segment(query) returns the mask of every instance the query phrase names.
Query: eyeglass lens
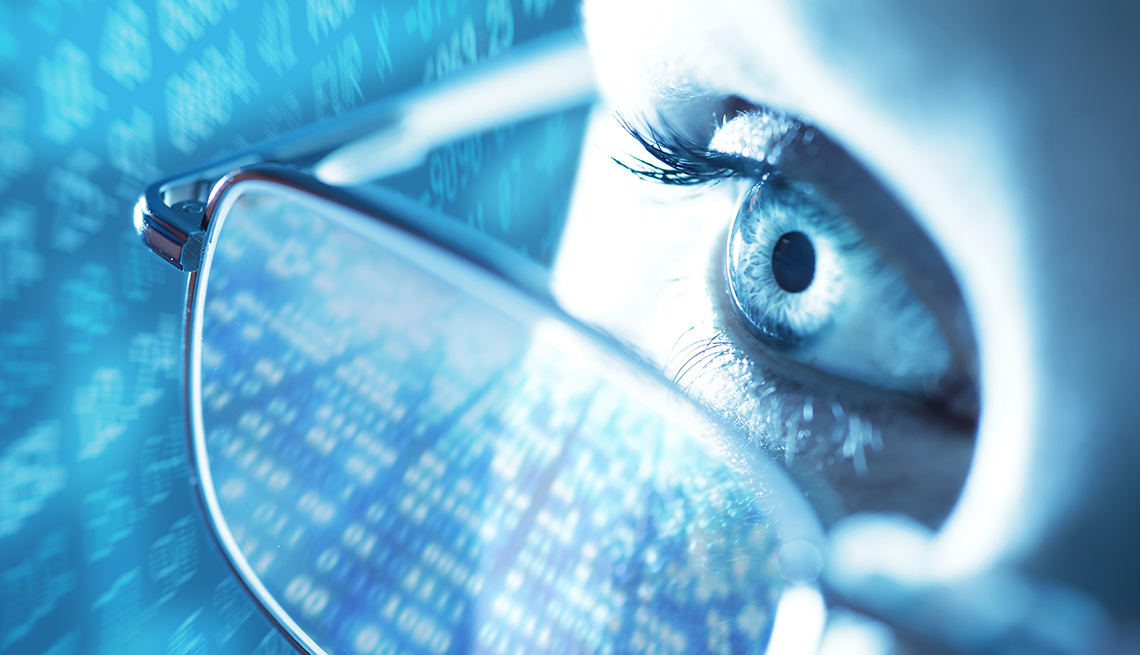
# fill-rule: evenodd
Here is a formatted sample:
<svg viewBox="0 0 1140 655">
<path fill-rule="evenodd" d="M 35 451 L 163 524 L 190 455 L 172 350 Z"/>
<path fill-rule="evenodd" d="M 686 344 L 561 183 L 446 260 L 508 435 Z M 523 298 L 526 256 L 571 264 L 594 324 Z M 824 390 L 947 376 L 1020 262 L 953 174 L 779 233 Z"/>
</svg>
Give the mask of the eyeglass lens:
<svg viewBox="0 0 1140 655">
<path fill-rule="evenodd" d="M 711 453 L 701 440 L 664 416 L 602 349 L 533 312 L 513 312 L 500 291 L 473 292 L 470 278 L 458 284 L 396 243 L 385 244 L 306 204 L 264 188 L 242 193 L 224 217 L 195 307 L 200 323 L 198 398 L 197 464 L 216 504 L 215 526 L 240 550 L 227 555 L 244 563 L 297 630 L 326 652 L 616 652 L 765 651 L 783 584 L 775 566 L 778 543 L 749 485 Z"/>
</svg>

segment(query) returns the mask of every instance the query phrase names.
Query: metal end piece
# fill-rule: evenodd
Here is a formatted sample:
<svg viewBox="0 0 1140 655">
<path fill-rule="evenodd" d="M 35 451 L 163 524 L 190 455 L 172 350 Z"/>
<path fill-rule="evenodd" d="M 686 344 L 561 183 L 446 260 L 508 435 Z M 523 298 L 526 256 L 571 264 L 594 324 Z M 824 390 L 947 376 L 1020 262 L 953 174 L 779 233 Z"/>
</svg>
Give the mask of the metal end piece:
<svg viewBox="0 0 1140 655">
<path fill-rule="evenodd" d="M 177 268 L 187 272 L 197 271 L 200 263 L 205 233 L 205 206 L 197 201 L 184 201 L 168 207 L 162 196 L 161 185 L 153 185 L 134 207 L 134 225 L 142 241 L 154 252 Z"/>
</svg>

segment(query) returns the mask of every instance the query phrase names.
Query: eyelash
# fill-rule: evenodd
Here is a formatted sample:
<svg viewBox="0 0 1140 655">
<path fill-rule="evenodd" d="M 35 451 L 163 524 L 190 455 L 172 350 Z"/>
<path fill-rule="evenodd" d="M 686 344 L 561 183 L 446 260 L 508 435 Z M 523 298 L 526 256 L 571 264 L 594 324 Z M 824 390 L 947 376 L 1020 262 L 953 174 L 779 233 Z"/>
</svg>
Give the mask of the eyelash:
<svg viewBox="0 0 1140 655">
<path fill-rule="evenodd" d="M 720 329 L 713 336 L 700 339 L 681 349 L 678 355 L 685 360 L 674 376 L 674 383 L 688 390 L 702 377 L 722 373 L 733 387 L 751 390 L 741 399 L 752 411 L 744 432 L 768 451 L 783 448 L 785 464 L 790 468 L 798 456 L 817 472 L 840 459 L 852 459 L 858 476 L 867 474 L 866 450 L 879 451 L 883 449 L 882 431 L 869 416 L 829 393 L 818 399 L 813 393 L 782 390 L 786 382 L 766 378 L 755 362 L 737 356 L 738 348 L 725 330 Z"/>
<path fill-rule="evenodd" d="M 656 162 L 652 162 L 630 155 L 632 163 L 612 158 L 619 165 L 641 178 L 669 185 L 680 186 L 697 186 L 714 184 L 723 180 L 742 178 L 760 180 L 774 169 L 773 165 L 737 155 L 717 152 L 697 144 L 668 128 L 660 130 L 649 127 L 643 132 L 619 115 L 618 122 Z"/>
</svg>

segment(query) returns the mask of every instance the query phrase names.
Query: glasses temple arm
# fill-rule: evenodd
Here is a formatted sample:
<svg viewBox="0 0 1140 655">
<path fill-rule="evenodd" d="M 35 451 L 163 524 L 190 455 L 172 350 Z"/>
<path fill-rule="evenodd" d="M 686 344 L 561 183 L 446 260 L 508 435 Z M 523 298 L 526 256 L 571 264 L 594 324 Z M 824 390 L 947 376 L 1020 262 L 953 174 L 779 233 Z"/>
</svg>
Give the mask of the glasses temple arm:
<svg viewBox="0 0 1140 655">
<path fill-rule="evenodd" d="M 335 120 L 314 125 L 171 176 L 149 186 L 134 208 L 133 222 L 140 237 L 151 250 L 183 272 L 197 271 L 206 228 L 205 209 L 210 190 L 219 179 L 236 169 L 261 163 L 284 163 L 301 169 L 315 166 L 318 178 L 327 183 L 341 185 L 362 183 L 416 165 L 431 148 L 472 132 L 590 102 L 597 92 L 586 44 L 579 30 L 570 30 L 524 44 L 486 63 L 455 74 L 438 83 L 346 113 Z"/>
</svg>

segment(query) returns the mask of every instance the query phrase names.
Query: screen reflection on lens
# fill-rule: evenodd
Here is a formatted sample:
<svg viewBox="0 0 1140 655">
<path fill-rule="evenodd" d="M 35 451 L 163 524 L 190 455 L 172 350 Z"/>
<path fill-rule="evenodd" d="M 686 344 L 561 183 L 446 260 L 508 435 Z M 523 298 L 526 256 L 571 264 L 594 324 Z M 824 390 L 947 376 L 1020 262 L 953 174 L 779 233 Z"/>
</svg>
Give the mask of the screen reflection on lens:
<svg viewBox="0 0 1140 655">
<path fill-rule="evenodd" d="M 294 638 L 314 652 L 386 653 L 535 652 L 765 652 L 785 586 L 776 565 L 779 543 L 750 483 L 718 459 L 706 442 L 667 416 L 656 399 L 664 388 L 636 375 L 598 345 L 537 309 L 487 273 L 386 225 L 347 217 L 348 211 L 262 181 L 232 187 L 215 212 L 206 263 L 195 285 L 191 342 L 191 400 L 195 458 L 204 500 L 220 545 L 255 596 Z"/>
</svg>

